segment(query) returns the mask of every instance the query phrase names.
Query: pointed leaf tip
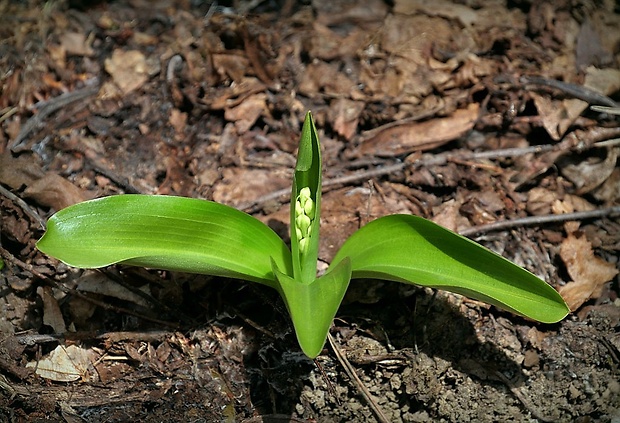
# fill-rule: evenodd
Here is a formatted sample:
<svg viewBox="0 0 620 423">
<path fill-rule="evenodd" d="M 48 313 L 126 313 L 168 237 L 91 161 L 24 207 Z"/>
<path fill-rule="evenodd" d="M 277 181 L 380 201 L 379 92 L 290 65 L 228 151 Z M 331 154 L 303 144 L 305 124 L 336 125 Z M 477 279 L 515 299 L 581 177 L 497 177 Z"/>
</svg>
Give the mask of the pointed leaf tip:
<svg viewBox="0 0 620 423">
<path fill-rule="evenodd" d="M 470 297 L 545 323 L 554 323 L 563 319 L 570 312 L 563 299 L 550 285 L 506 259 L 472 241 L 423 218 L 407 215 L 393 215 L 383 217 L 371 222 L 354 233 L 344 244 L 334 258 L 332 265 L 337 265 L 343 257 L 351 258 L 353 278 L 373 278 L 396 281 L 446 290 Z"/>
<path fill-rule="evenodd" d="M 304 353 L 310 358 L 314 358 L 319 355 L 325 343 L 329 329 L 348 287 L 351 276 L 351 264 L 349 258 L 344 258 L 337 266 L 319 278 L 308 284 L 298 282 L 289 276 L 279 271 L 277 265 L 273 264 L 273 272 L 276 276 L 280 285 L 278 289 L 289 311 L 295 330 L 298 341 Z"/>
</svg>

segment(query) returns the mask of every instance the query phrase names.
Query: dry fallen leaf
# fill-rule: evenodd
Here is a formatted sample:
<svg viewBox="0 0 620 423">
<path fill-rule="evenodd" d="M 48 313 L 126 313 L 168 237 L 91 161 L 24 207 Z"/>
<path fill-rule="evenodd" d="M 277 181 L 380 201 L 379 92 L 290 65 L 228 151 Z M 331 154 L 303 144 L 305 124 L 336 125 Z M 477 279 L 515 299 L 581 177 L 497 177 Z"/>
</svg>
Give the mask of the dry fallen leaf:
<svg viewBox="0 0 620 423">
<path fill-rule="evenodd" d="M 148 75 L 148 68 L 145 56 L 140 52 L 136 50 L 124 51 L 116 48 L 113 53 L 111 58 L 105 59 L 105 69 L 112 77 L 116 85 L 122 92 L 125 95 L 141 87 L 147 81 Z"/>
<path fill-rule="evenodd" d="M 62 334 L 66 332 L 66 328 L 60 307 L 57 300 L 54 296 L 51 287 L 47 286 L 37 288 L 37 293 L 41 298 L 43 302 L 43 323 L 53 329 L 55 334 Z"/>
<path fill-rule="evenodd" d="M 575 311 L 584 303 L 590 299 L 599 297 L 602 292 L 603 286 L 619 273 L 614 264 L 605 261 L 594 255 L 591 244 L 586 238 L 585 234 L 569 234 L 560 247 L 560 255 L 566 266 L 569 274 L 573 281 L 560 288 L 559 292 L 567 303 L 571 311 Z"/>
<path fill-rule="evenodd" d="M 290 187 L 290 179 L 285 173 L 279 172 L 266 172 L 261 169 L 243 169 L 230 167 L 223 170 L 221 179 L 217 182 L 213 188 L 213 200 L 227 205 L 237 206 L 246 202 L 250 202 L 279 189 Z"/>
<path fill-rule="evenodd" d="M 35 373 L 43 378 L 59 382 L 69 382 L 81 379 L 85 379 L 92 365 L 89 356 L 88 351 L 78 346 L 74 345 L 65 346 L 59 345 L 45 358 L 38 361 L 33 361 L 26 364 L 26 368 L 36 368 Z"/>
<path fill-rule="evenodd" d="M 60 37 L 60 41 L 62 46 L 65 50 L 67 54 L 81 56 L 86 56 L 90 57 L 94 55 L 94 51 L 87 40 L 85 33 L 75 32 L 66 32 Z"/>
<path fill-rule="evenodd" d="M 588 103 L 579 99 L 571 98 L 561 101 L 550 100 L 547 95 L 543 96 L 532 92 L 531 94 L 545 129 L 550 136 L 555 140 L 559 140 L 563 137 L 574 122 L 589 105 Z M 593 67 L 589 67 L 586 72 L 584 87 L 595 91 L 604 95 L 609 95 L 620 90 L 620 71 L 613 69 L 597 69 Z"/>
<path fill-rule="evenodd" d="M 365 107 L 365 103 L 360 101 L 355 101 L 343 98 L 338 98 L 330 105 L 330 115 L 332 119 L 332 124 L 334 129 L 339 135 L 343 136 L 346 140 L 350 140 L 357 131 L 360 116 Z"/>
<path fill-rule="evenodd" d="M 146 299 L 107 277 L 105 274 L 87 269 L 78 280 L 78 288 L 81 292 L 85 292 L 108 296 L 136 304 L 143 307 L 148 307 L 151 305 Z"/>
<path fill-rule="evenodd" d="M 259 93 L 248 97 L 240 104 L 234 107 L 225 109 L 225 118 L 229 121 L 234 122 L 238 134 L 240 135 L 248 131 L 262 114 L 268 114 L 267 101 L 267 95 L 264 93 Z"/>
<path fill-rule="evenodd" d="M 44 172 L 36 162 L 30 155 L 21 155 L 17 157 L 13 157 L 10 152 L 5 154 L 0 155 L 0 183 L 4 184 L 13 189 L 20 189 L 31 184 L 36 180 L 44 176 Z"/>
<path fill-rule="evenodd" d="M 620 168 L 616 168 L 605 182 L 601 186 L 594 190 L 592 194 L 598 201 L 603 202 L 612 203 L 616 202 L 620 200 Z"/>
<path fill-rule="evenodd" d="M 433 214 L 432 221 L 444 227 L 453 231 L 458 231 L 467 228 L 471 226 L 466 217 L 462 216 L 460 212 L 460 207 L 463 205 L 461 200 L 450 199 L 433 208 Z"/>
<path fill-rule="evenodd" d="M 443 118 L 432 119 L 427 121 L 411 123 L 389 127 L 372 138 L 362 143 L 360 149 L 361 155 L 387 157 L 401 155 L 417 151 L 421 151 L 435 148 L 462 136 L 472 129 L 478 117 L 479 107 L 478 103 L 472 103 L 465 109 L 459 109 L 450 116 Z"/>
<path fill-rule="evenodd" d="M 48 206 L 56 210 L 58 210 L 88 199 L 92 198 L 91 194 L 77 187 L 70 182 L 59 175 L 52 173 L 48 173 L 43 177 L 31 183 L 24 192 L 25 196 L 33 199 L 42 205 Z"/>
<path fill-rule="evenodd" d="M 400 0 L 395 2 L 394 10 L 395 12 L 409 15 L 420 14 L 431 16 L 440 16 L 454 20 L 459 20 L 465 26 L 470 26 L 478 21 L 477 11 L 464 5 L 456 4 L 454 2 L 443 0 L 436 0 L 431 2 L 420 0 Z"/>
<path fill-rule="evenodd" d="M 560 171 L 565 177 L 575 184 L 578 189 L 575 193 L 580 194 L 588 193 L 604 183 L 611 175 L 616 168 L 616 162 L 620 148 L 607 148 L 605 159 L 601 159 L 594 154 L 585 160 L 579 155 L 579 161 L 565 164 L 560 163 Z"/>
<path fill-rule="evenodd" d="M 526 210 L 533 215 L 542 215 L 549 214 L 551 210 L 551 206 L 554 201 L 558 200 L 559 194 L 555 191 L 550 190 L 542 187 L 534 187 L 528 191 L 528 195 L 526 205 Z"/>
</svg>

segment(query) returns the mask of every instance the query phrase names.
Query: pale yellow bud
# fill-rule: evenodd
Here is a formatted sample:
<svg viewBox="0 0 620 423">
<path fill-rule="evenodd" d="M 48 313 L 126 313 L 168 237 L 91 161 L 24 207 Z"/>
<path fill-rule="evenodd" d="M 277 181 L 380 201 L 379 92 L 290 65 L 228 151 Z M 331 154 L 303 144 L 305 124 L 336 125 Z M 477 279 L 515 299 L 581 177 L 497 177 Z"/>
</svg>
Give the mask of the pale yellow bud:
<svg viewBox="0 0 620 423">
<path fill-rule="evenodd" d="M 312 219 L 314 218 L 315 212 L 315 208 L 314 201 L 310 198 L 308 198 L 303 206 L 305 214 Z"/>
<path fill-rule="evenodd" d="M 301 232 L 303 237 L 306 237 L 308 233 L 308 227 L 309 229 L 311 223 L 311 219 L 307 216 L 305 215 L 301 215 L 296 218 L 296 228 L 300 229 Z"/>
<path fill-rule="evenodd" d="M 311 198 L 311 192 L 309 187 L 305 187 L 300 190 L 299 197 L 302 204 L 303 205 L 304 205 L 306 200 Z"/>
<path fill-rule="evenodd" d="M 308 249 L 309 240 L 308 238 L 304 238 L 299 241 L 299 249 L 302 254 L 304 254 L 306 253 Z"/>
<path fill-rule="evenodd" d="M 304 208 L 301 203 L 300 200 L 297 200 L 295 206 L 295 212 L 296 216 L 299 216 L 304 213 Z"/>
</svg>

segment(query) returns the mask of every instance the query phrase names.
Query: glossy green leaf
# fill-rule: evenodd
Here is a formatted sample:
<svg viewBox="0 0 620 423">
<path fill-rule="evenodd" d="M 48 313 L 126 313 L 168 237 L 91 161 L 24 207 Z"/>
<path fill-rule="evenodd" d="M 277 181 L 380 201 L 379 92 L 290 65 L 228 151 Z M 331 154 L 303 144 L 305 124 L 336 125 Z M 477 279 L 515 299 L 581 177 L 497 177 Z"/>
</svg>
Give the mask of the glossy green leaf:
<svg viewBox="0 0 620 423">
<path fill-rule="evenodd" d="M 84 268 L 101 267 L 116 263 L 244 279 L 275 287 L 276 282 L 271 267 L 272 259 L 283 272 L 292 274 L 291 253 L 280 237 L 262 222 L 236 209 L 217 203 L 204 200 L 170 196 L 119 195 L 80 203 L 61 210 L 49 219 L 46 233 L 36 245 L 40 250 L 72 266 Z"/>
<path fill-rule="evenodd" d="M 305 283 L 310 283 L 316 278 L 319 241 L 319 230 L 321 195 L 321 183 L 322 167 L 319 138 L 311 115 L 309 111 L 306 115 L 301 135 L 291 194 L 290 217 L 290 228 L 291 248 L 293 264 L 293 275 L 296 280 Z M 311 215 L 307 209 L 303 211 L 303 204 L 304 200 L 310 200 L 313 209 Z"/>
<path fill-rule="evenodd" d="M 329 328 L 347 290 L 351 277 L 351 263 L 346 257 L 337 266 L 333 266 L 329 272 L 307 284 L 299 282 L 278 270 L 278 266 L 274 264 L 273 271 L 279 282 L 278 290 L 284 300 L 294 325 L 295 330 L 298 341 L 304 353 L 310 358 L 314 358 L 321 352 L 327 336 Z"/>
<path fill-rule="evenodd" d="M 418 217 L 406 215 L 391 215 L 374 220 L 360 229 L 347 240 L 334 258 L 332 265 L 336 265 L 346 258 L 351 260 L 352 278 L 373 278 L 403 282 L 446 290 L 480 300 L 545 323 L 554 323 L 564 318 L 570 311 L 562 298 L 552 287 L 537 277 L 487 249 L 430 221 Z"/>
</svg>

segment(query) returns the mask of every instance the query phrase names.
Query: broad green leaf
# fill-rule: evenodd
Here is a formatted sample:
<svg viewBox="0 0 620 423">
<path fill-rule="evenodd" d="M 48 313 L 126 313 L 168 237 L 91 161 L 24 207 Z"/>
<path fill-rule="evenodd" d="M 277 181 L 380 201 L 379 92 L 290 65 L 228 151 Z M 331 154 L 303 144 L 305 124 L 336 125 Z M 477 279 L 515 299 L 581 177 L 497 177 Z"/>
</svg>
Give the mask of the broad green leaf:
<svg viewBox="0 0 620 423">
<path fill-rule="evenodd" d="M 118 263 L 155 268 L 236 278 L 258 282 L 275 288 L 275 278 L 271 269 L 271 258 L 284 273 L 292 274 L 290 251 L 277 234 L 260 221 L 236 209 L 217 203 L 204 200 L 170 196 L 128 195 L 118 195 L 80 203 L 61 210 L 49 219 L 47 231 L 36 245 L 40 250 L 72 266 L 84 268 L 96 268 Z"/>
<path fill-rule="evenodd" d="M 273 271 L 279 282 L 278 290 L 286 305 L 293 322 L 298 341 L 304 353 L 311 358 L 315 358 L 321 351 L 325 342 L 330 326 L 346 292 L 351 278 L 351 262 L 345 257 L 338 265 L 333 267 L 327 273 L 308 284 L 300 283 L 289 276 L 279 271 L 277 264 L 273 263 Z"/>
<path fill-rule="evenodd" d="M 570 311 L 561 296 L 549 285 L 532 274 L 472 241 L 420 217 L 405 215 L 393 215 L 380 218 L 361 228 L 346 241 L 331 264 L 336 265 L 346 258 L 351 258 L 352 278 L 373 278 L 397 281 L 446 290 L 477 299 L 545 323 L 555 323 L 564 318 Z"/>
<path fill-rule="evenodd" d="M 322 168 L 319 139 L 311 114 L 307 112 L 305 119 L 300 140 L 292 188 L 290 212 L 290 228 L 291 248 L 293 264 L 293 275 L 296 280 L 303 283 L 310 283 L 316 278 L 319 241 L 319 230 L 321 195 L 321 182 Z M 312 213 L 303 212 L 303 204 L 299 203 L 309 199 L 312 204 Z M 302 215 L 300 218 L 300 207 L 302 207 Z"/>
</svg>

